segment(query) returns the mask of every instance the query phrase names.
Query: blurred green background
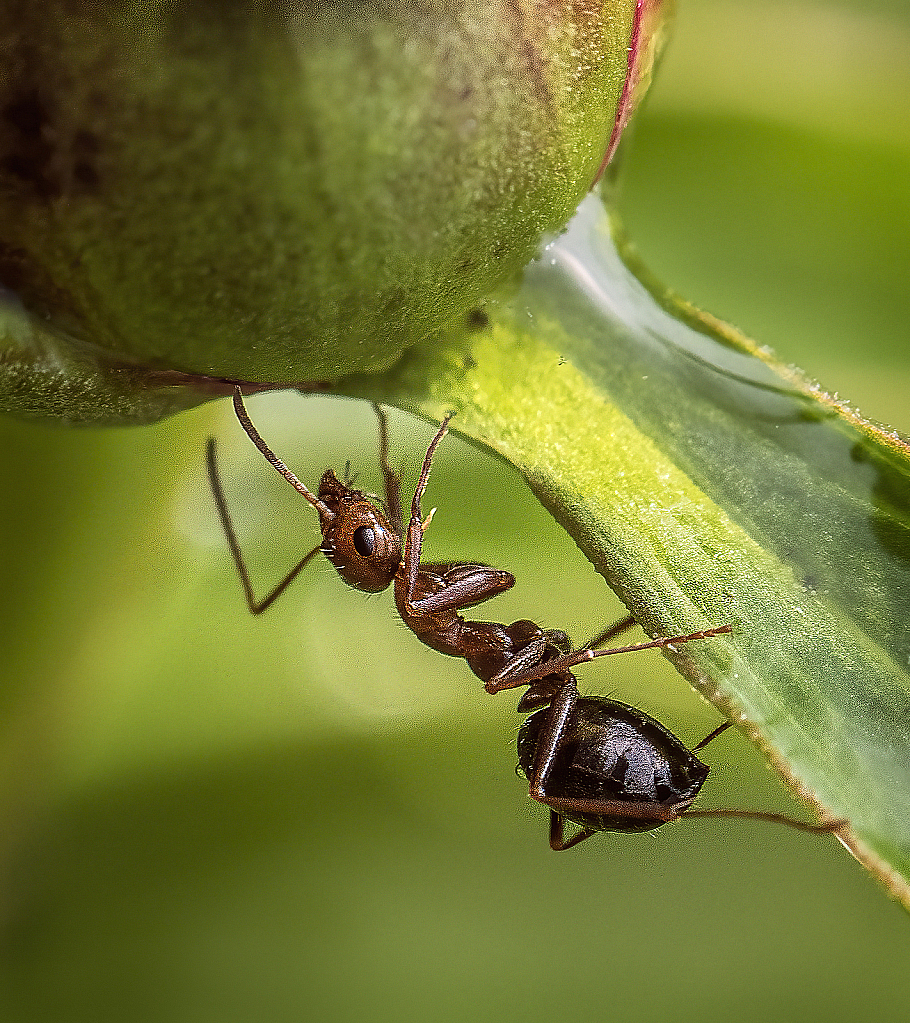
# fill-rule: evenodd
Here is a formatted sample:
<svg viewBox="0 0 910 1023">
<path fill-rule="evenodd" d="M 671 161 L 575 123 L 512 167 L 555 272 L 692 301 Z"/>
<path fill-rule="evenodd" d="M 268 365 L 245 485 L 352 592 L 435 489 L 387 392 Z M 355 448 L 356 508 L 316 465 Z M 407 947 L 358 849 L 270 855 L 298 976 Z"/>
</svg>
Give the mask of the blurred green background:
<svg viewBox="0 0 910 1023">
<path fill-rule="evenodd" d="M 261 591 L 316 540 L 314 515 L 258 458 L 222 402 L 153 428 L 78 432 L 8 421 L 0 422 L 0 570 L 5 597 L 2 681 L 2 1014 L 10 1020 L 182 1021 L 553 1020 L 565 1015 L 646 1020 L 907 1018 L 908 920 L 835 842 L 748 822 L 689 821 L 641 836 L 603 835 L 562 856 L 548 851 L 545 818 L 514 774 L 515 694 L 488 698 L 466 668 L 419 645 L 394 616 L 389 594 L 369 598 L 344 588 L 327 565 L 317 563 L 263 619 L 247 616 L 210 501 L 202 460 L 204 437 L 218 435 L 229 495 Z M 906 316 L 910 260 L 910 2 L 785 3 L 683 0 L 675 40 L 625 158 L 620 210 L 647 264 L 685 297 L 730 320 L 856 403 L 869 415 L 910 431 L 910 344 Z M 441 449 L 427 504 L 440 507 L 428 540 L 430 558 L 474 558 L 514 570 L 519 584 L 477 617 L 532 618 L 583 639 L 623 612 L 601 581 L 509 469 L 451 437 Z M 378 489 L 375 418 L 361 403 L 281 394 L 249 402 L 262 433 L 308 482 L 350 459 L 364 489 Z M 582 687 L 640 704 L 693 744 L 720 720 L 659 657 L 647 654 L 584 670 Z M 701 804 L 799 808 L 740 735 L 728 732 L 704 753 L 713 770 Z M 431 432 L 426 424 L 393 415 L 393 455 L 412 482 Z"/>
</svg>

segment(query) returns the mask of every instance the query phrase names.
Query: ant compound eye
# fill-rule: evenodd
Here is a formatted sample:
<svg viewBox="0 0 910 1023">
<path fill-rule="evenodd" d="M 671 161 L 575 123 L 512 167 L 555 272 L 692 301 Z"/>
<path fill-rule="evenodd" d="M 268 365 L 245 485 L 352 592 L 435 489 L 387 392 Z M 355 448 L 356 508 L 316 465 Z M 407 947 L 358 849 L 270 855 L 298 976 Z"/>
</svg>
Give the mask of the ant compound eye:
<svg viewBox="0 0 910 1023">
<path fill-rule="evenodd" d="M 356 551 L 363 557 L 370 557 L 374 554 L 375 546 L 375 535 L 372 527 L 362 526 L 355 531 L 353 535 L 353 544 Z"/>
</svg>

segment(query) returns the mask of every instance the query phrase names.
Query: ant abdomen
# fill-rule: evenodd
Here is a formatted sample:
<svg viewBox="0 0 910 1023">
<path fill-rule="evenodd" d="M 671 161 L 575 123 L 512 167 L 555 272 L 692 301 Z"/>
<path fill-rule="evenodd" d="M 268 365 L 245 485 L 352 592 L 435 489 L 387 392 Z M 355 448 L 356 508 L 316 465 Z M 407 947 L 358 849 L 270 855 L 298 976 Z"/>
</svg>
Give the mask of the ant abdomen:
<svg viewBox="0 0 910 1023">
<path fill-rule="evenodd" d="M 640 710 L 606 698 L 578 697 L 565 728 L 543 792 L 545 803 L 551 806 L 570 802 L 578 806 L 556 810 L 559 815 L 590 832 L 599 831 L 638 832 L 651 830 L 679 816 L 691 805 L 709 774 L 709 768 L 693 755 L 668 729 Z M 540 734 L 547 722 L 549 711 L 543 708 L 526 719 L 519 730 L 517 746 L 520 769 L 528 779 L 532 779 Z M 583 810 L 584 804 L 628 804 L 624 809 L 617 807 L 616 814 Z"/>
</svg>

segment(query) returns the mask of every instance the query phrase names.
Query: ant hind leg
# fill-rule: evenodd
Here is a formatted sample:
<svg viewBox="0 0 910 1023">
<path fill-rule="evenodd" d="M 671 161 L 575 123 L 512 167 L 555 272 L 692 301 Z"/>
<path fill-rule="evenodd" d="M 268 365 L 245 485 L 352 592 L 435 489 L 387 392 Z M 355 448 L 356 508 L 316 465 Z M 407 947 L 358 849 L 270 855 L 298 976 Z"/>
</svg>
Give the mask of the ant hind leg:
<svg viewBox="0 0 910 1023">
<path fill-rule="evenodd" d="M 801 831 L 817 834 L 836 833 L 849 823 L 842 819 L 822 820 L 816 823 L 806 822 L 785 815 L 772 812 L 731 809 L 715 809 L 701 810 L 695 809 L 686 811 L 686 817 L 720 817 L 749 819 L 782 824 Z M 714 739 L 732 726 L 732 722 L 726 720 L 692 748 L 691 752 L 696 752 L 703 748 Z"/>
<path fill-rule="evenodd" d="M 780 814 L 771 812 L 731 809 L 710 809 L 706 810 L 688 810 L 684 816 L 703 818 L 717 817 L 749 819 L 781 824 L 805 832 L 816 834 L 836 833 L 847 827 L 849 822 L 844 819 L 823 820 L 816 823 L 806 822 Z"/>
</svg>

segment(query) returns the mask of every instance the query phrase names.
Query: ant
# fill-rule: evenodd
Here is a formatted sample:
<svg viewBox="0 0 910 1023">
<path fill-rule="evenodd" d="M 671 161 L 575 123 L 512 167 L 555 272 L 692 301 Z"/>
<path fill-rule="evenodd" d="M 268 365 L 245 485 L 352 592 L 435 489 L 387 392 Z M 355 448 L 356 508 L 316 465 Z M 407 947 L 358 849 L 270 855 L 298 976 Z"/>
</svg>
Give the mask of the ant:
<svg viewBox="0 0 910 1023">
<path fill-rule="evenodd" d="M 844 826 L 843 820 L 809 824 L 775 813 L 730 809 L 690 810 L 710 770 L 694 754 L 732 725 L 727 720 L 690 750 L 660 723 L 638 709 L 604 698 L 580 697 L 572 667 L 599 657 L 682 644 L 732 632 L 731 625 L 619 647 L 602 646 L 636 622 L 629 616 L 576 650 L 565 632 L 520 619 L 508 625 L 464 620 L 457 612 L 486 601 L 514 586 L 513 574 L 478 563 L 421 563 L 422 539 L 434 515 L 422 516 L 421 505 L 436 449 L 448 431 L 451 414 L 445 417 L 427 449 L 405 529 L 398 476 L 388 465 L 387 416 L 375 403 L 380 435 L 379 459 L 385 483 L 384 511 L 375 498 L 354 489 L 327 468 L 314 495 L 270 449 L 251 422 L 239 387 L 234 387 L 233 406 L 239 422 L 260 453 L 319 513 L 322 538 L 261 600 L 257 600 L 237 541 L 218 472 L 214 437 L 208 440 L 206 460 L 213 495 L 251 614 L 262 614 L 286 589 L 320 550 L 348 586 L 371 593 L 393 586 L 397 613 L 419 640 L 441 653 L 465 659 L 488 693 L 527 686 L 517 706 L 519 712 L 536 711 L 522 724 L 518 738 L 519 767 L 529 782 L 530 795 L 550 809 L 550 846 L 557 851 L 573 847 L 599 831 L 639 832 L 653 829 L 682 816 L 744 817 L 778 822 L 809 832 L 833 832 Z M 567 819 L 579 827 L 570 838 L 564 834 Z"/>
</svg>

